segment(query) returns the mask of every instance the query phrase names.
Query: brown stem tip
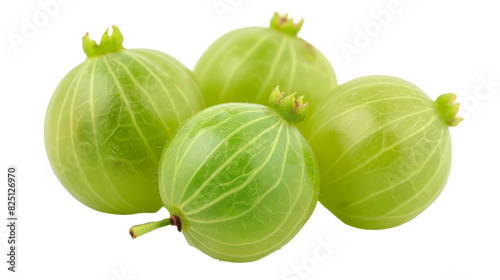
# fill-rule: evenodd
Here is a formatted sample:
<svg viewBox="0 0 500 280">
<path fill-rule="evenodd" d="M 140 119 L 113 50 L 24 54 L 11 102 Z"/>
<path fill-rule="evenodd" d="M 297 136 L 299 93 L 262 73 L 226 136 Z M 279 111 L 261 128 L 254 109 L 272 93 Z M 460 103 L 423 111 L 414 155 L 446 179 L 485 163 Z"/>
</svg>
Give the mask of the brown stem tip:
<svg viewBox="0 0 500 280">
<path fill-rule="evenodd" d="M 129 233 L 133 239 L 136 239 L 137 237 L 135 234 L 133 229 L 131 229 L 133 228 L 129 229 Z"/>
<path fill-rule="evenodd" d="M 182 223 L 180 217 L 176 215 L 172 215 L 170 218 L 170 221 L 171 225 L 177 226 L 177 229 L 180 233 L 182 230 Z"/>
</svg>

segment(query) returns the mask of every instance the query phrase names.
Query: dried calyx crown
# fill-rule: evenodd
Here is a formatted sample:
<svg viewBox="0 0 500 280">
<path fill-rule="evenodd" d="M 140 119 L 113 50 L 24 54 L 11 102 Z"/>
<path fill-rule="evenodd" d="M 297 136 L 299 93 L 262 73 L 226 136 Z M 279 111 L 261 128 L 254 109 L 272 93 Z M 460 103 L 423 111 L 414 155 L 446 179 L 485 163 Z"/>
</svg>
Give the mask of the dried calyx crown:
<svg viewBox="0 0 500 280">
<path fill-rule="evenodd" d="M 301 19 L 298 23 L 294 23 L 294 22 L 293 18 L 289 18 L 288 15 L 289 14 L 281 15 L 276 12 L 273 16 L 270 23 L 270 28 L 273 29 L 277 30 L 283 33 L 288 35 L 295 36 L 298 34 L 301 29 L 305 19 Z"/>
<path fill-rule="evenodd" d="M 442 118 L 447 125 L 452 126 L 456 126 L 464 119 L 457 116 L 459 109 L 460 104 L 455 102 L 457 98 L 456 94 L 451 93 L 447 93 L 440 96 L 436 99 L 436 104 L 439 112 Z"/>
<path fill-rule="evenodd" d="M 308 103 L 303 101 L 304 96 L 301 96 L 297 99 L 295 98 L 296 92 L 293 93 L 285 97 L 285 93 L 280 91 L 278 85 L 273 91 L 270 96 L 269 101 L 270 107 L 276 111 L 287 121 L 291 123 L 298 123 L 302 122 L 305 118 L 309 105 Z"/>
<path fill-rule="evenodd" d="M 112 32 L 111 37 L 108 33 L 109 29 L 106 30 L 102 36 L 99 44 L 94 40 L 90 38 L 88 32 L 82 39 L 83 49 L 88 58 L 94 57 L 110 53 L 117 52 L 124 49 L 122 45 L 123 41 L 123 36 L 118 27 L 112 25 Z"/>
</svg>

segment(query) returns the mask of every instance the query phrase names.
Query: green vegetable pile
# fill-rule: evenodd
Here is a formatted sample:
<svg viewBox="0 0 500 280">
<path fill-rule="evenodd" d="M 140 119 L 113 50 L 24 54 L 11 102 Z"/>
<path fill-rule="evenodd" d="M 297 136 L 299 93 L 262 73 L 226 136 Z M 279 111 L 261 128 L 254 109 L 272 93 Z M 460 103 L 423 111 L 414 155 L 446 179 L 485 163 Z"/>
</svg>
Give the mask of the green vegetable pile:
<svg viewBox="0 0 500 280">
<path fill-rule="evenodd" d="M 111 35 L 106 31 L 98 44 L 87 35 L 83 36 L 83 49 L 88 58 L 68 73 L 56 89 L 48 106 L 45 123 L 45 145 L 51 166 L 63 186 L 81 203 L 98 211 L 115 214 L 152 213 L 164 207 L 171 213 L 167 219 L 131 227 L 130 234 L 134 238 L 167 225 L 174 225 L 190 244 L 211 257 L 229 262 L 247 262 L 260 259 L 284 246 L 297 234 L 312 214 L 318 200 L 345 224 L 364 229 L 384 229 L 397 226 L 412 220 L 433 202 L 444 188 L 451 168 L 451 141 L 448 127 L 458 125 L 462 119 L 456 116 L 459 106 L 453 93 L 442 94 L 434 102 L 422 90 L 405 80 L 388 76 L 366 76 L 338 85 L 334 71 L 328 60 L 312 45 L 297 36 L 303 23 L 275 13 L 269 28 L 249 27 L 227 33 L 213 43 L 201 57 L 192 72 L 171 56 L 155 50 L 124 48 L 121 31 L 115 25 Z"/>
</svg>

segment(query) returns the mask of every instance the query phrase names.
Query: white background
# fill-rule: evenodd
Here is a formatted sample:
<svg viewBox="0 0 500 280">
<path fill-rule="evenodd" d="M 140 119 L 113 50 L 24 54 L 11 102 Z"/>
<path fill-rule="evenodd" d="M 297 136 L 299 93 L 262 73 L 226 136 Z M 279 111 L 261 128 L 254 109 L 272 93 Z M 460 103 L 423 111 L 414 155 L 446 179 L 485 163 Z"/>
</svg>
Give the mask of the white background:
<svg viewBox="0 0 500 280">
<path fill-rule="evenodd" d="M 1 165 L 3 182 L 8 164 L 16 164 L 19 169 L 19 274 L 7 273 L 4 260 L 0 266 L 0 279 L 91 279 L 95 280 L 208 279 L 322 279 L 446 280 L 500 279 L 500 175 L 500 129 L 499 125 L 500 87 L 500 21 L 498 1 L 461 1 L 401 0 L 391 4 L 392 0 L 334 1 L 252 1 L 248 0 L 150 1 L 61 1 L 46 19 L 41 4 L 50 0 L 2 1 L 0 5 L 0 61 Z M 51 170 L 44 150 L 43 129 L 45 111 L 53 91 L 65 74 L 85 59 L 80 39 L 88 30 L 94 39 L 99 39 L 103 31 L 112 24 L 119 26 L 125 37 L 124 46 L 128 48 L 152 48 L 168 53 L 192 69 L 205 48 L 219 36 L 233 29 L 249 26 L 267 26 L 273 11 L 286 12 L 296 18 L 305 18 L 306 22 L 299 35 L 313 44 L 331 60 L 340 83 L 365 75 L 377 74 L 394 75 L 411 81 L 434 98 L 443 93 L 455 92 L 463 104 L 462 115 L 467 118 L 460 126 L 451 129 L 453 148 L 453 167 L 447 186 L 434 204 L 411 222 L 393 229 L 377 231 L 360 230 L 343 224 L 320 205 L 300 233 L 284 248 L 256 262 L 241 264 L 222 262 L 212 259 L 189 245 L 174 228 L 165 228 L 133 241 L 128 234 L 129 226 L 166 217 L 167 212 L 126 216 L 116 216 L 93 211 L 74 200 L 60 184 Z M 0 259 L 5 260 L 7 229 L 3 217 L 0 228 Z M 374 15 L 388 9 L 388 4 L 398 7 L 383 24 L 374 22 Z M 1 216 L 6 216 L 6 182 L 0 184 Z M 37 30 L 26 36 L 21 33 L 26 21 L 37 23 Z M 357 49 L 357 53 L 347 56 L 341 48 L 348 44 Z M 25 39 L 17 46 L 9 40 L 15 34 Z M 358 34 L 367 28 L 370 38 L 362 42 Z M 489 79 L 497 82 L 488 89 L 482 81 Z M 324 242 L 333 243 L 329 252 L 321 246 Z M 218 11 L 213 4 L 228 8 Z"/>
</svg>

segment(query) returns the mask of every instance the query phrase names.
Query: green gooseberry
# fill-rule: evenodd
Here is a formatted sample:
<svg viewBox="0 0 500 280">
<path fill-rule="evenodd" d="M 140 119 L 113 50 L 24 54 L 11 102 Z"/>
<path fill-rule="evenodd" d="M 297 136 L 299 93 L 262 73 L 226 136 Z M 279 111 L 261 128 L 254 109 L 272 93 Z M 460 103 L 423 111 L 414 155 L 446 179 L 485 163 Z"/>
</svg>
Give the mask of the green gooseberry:
<svg viewBox="0 0 500 280">
<path fill-rule="evenodd" d="M 304 20 L 296 23 L 287 15 L 281 16 L 276 12 L 271 20 L 269 28 L 261 27 L 248 27 L 235 30 L 225 34 L 214 42 L 201 56 L 193 71 L 197 79 L 208 106 L 229 102 L 247 102 L 267 105 L 268 94 L 276 85 L 280 85 L 281 90 L 287 92 L 294 90 L 308 97 L 311 106 L 308 111 L 313 111 L 316 104 L 320 104 L 325 97 L 337 84 L 336 76 L 330 63 L 322 53 L 309 43 L 297 36 L 302 27 Z"/>
<path fill-rule="evenodd" d="M 355 79 L 339 86 L 334 90 L 326 103 L 314 113 L 305 134 L 316 155 L 321 174 L 320 202 L 346 224 L 363 229 L 383 229 L 397 226 L 411 220 L 427 208 L 438 196 L 444 187 L 450 171 L 451 163 L 451 142 L 448 127 L 457 125 L 462 119 L 455 116 L 459 107 L 455 102 L 456 96 L 452 93 L 441 95 L 435 102 L 416 86 L 404 80 L 388 76 L 368 76 Z"/>
<path fill-rule="evenodd" d="M 301 98 L 295 99 L 293 94 L 286 97 L 276 88 L 270 98 L 271 108 L 260 104 L 240 103 L 230 103 L 217 105 L 204 110 L 191 118 L 179 129 L 164 151 L 159 169 L 160 192 L 165 208 L 170 212 L 171 218 L 132 227 L 129 233 L 135 238 L 152 230 L 168 225 L 175 225 L 184 235 L 188 243 L 215 259 L 233 262 L 247 262 L 257 260 L 279 249 L 293 238 L 307 221 L 316 205 L 319 191 L 319 178 L 316 161 L 309 145 L 294 124 L 303 120 L 308 107 Z"/>
<path fill-rule="evenodd" d="M 118 28 L 114 26 L 111 37 L 106 30 L 99 45 L 86 34 L 83 38 L 83 48 L 88 58 L 67 74 L 56 88 L 47 110 L 45 122 L 45 146 L 50 163 L 57 177 L 66 189 L 79 201 L 89 207 L 99 211 L 116 214 L 127 214 L 158 211 L 162 205 L 158 190 L 157 174 L 159 161 L 164 146 L 181 122 L 204 108 L 204 101 L 191 72 L 178 61 L 169 55 L 154 50 L 144 49 L 126 49 L 122 47 L 123 37 Z"/>
</svg>

